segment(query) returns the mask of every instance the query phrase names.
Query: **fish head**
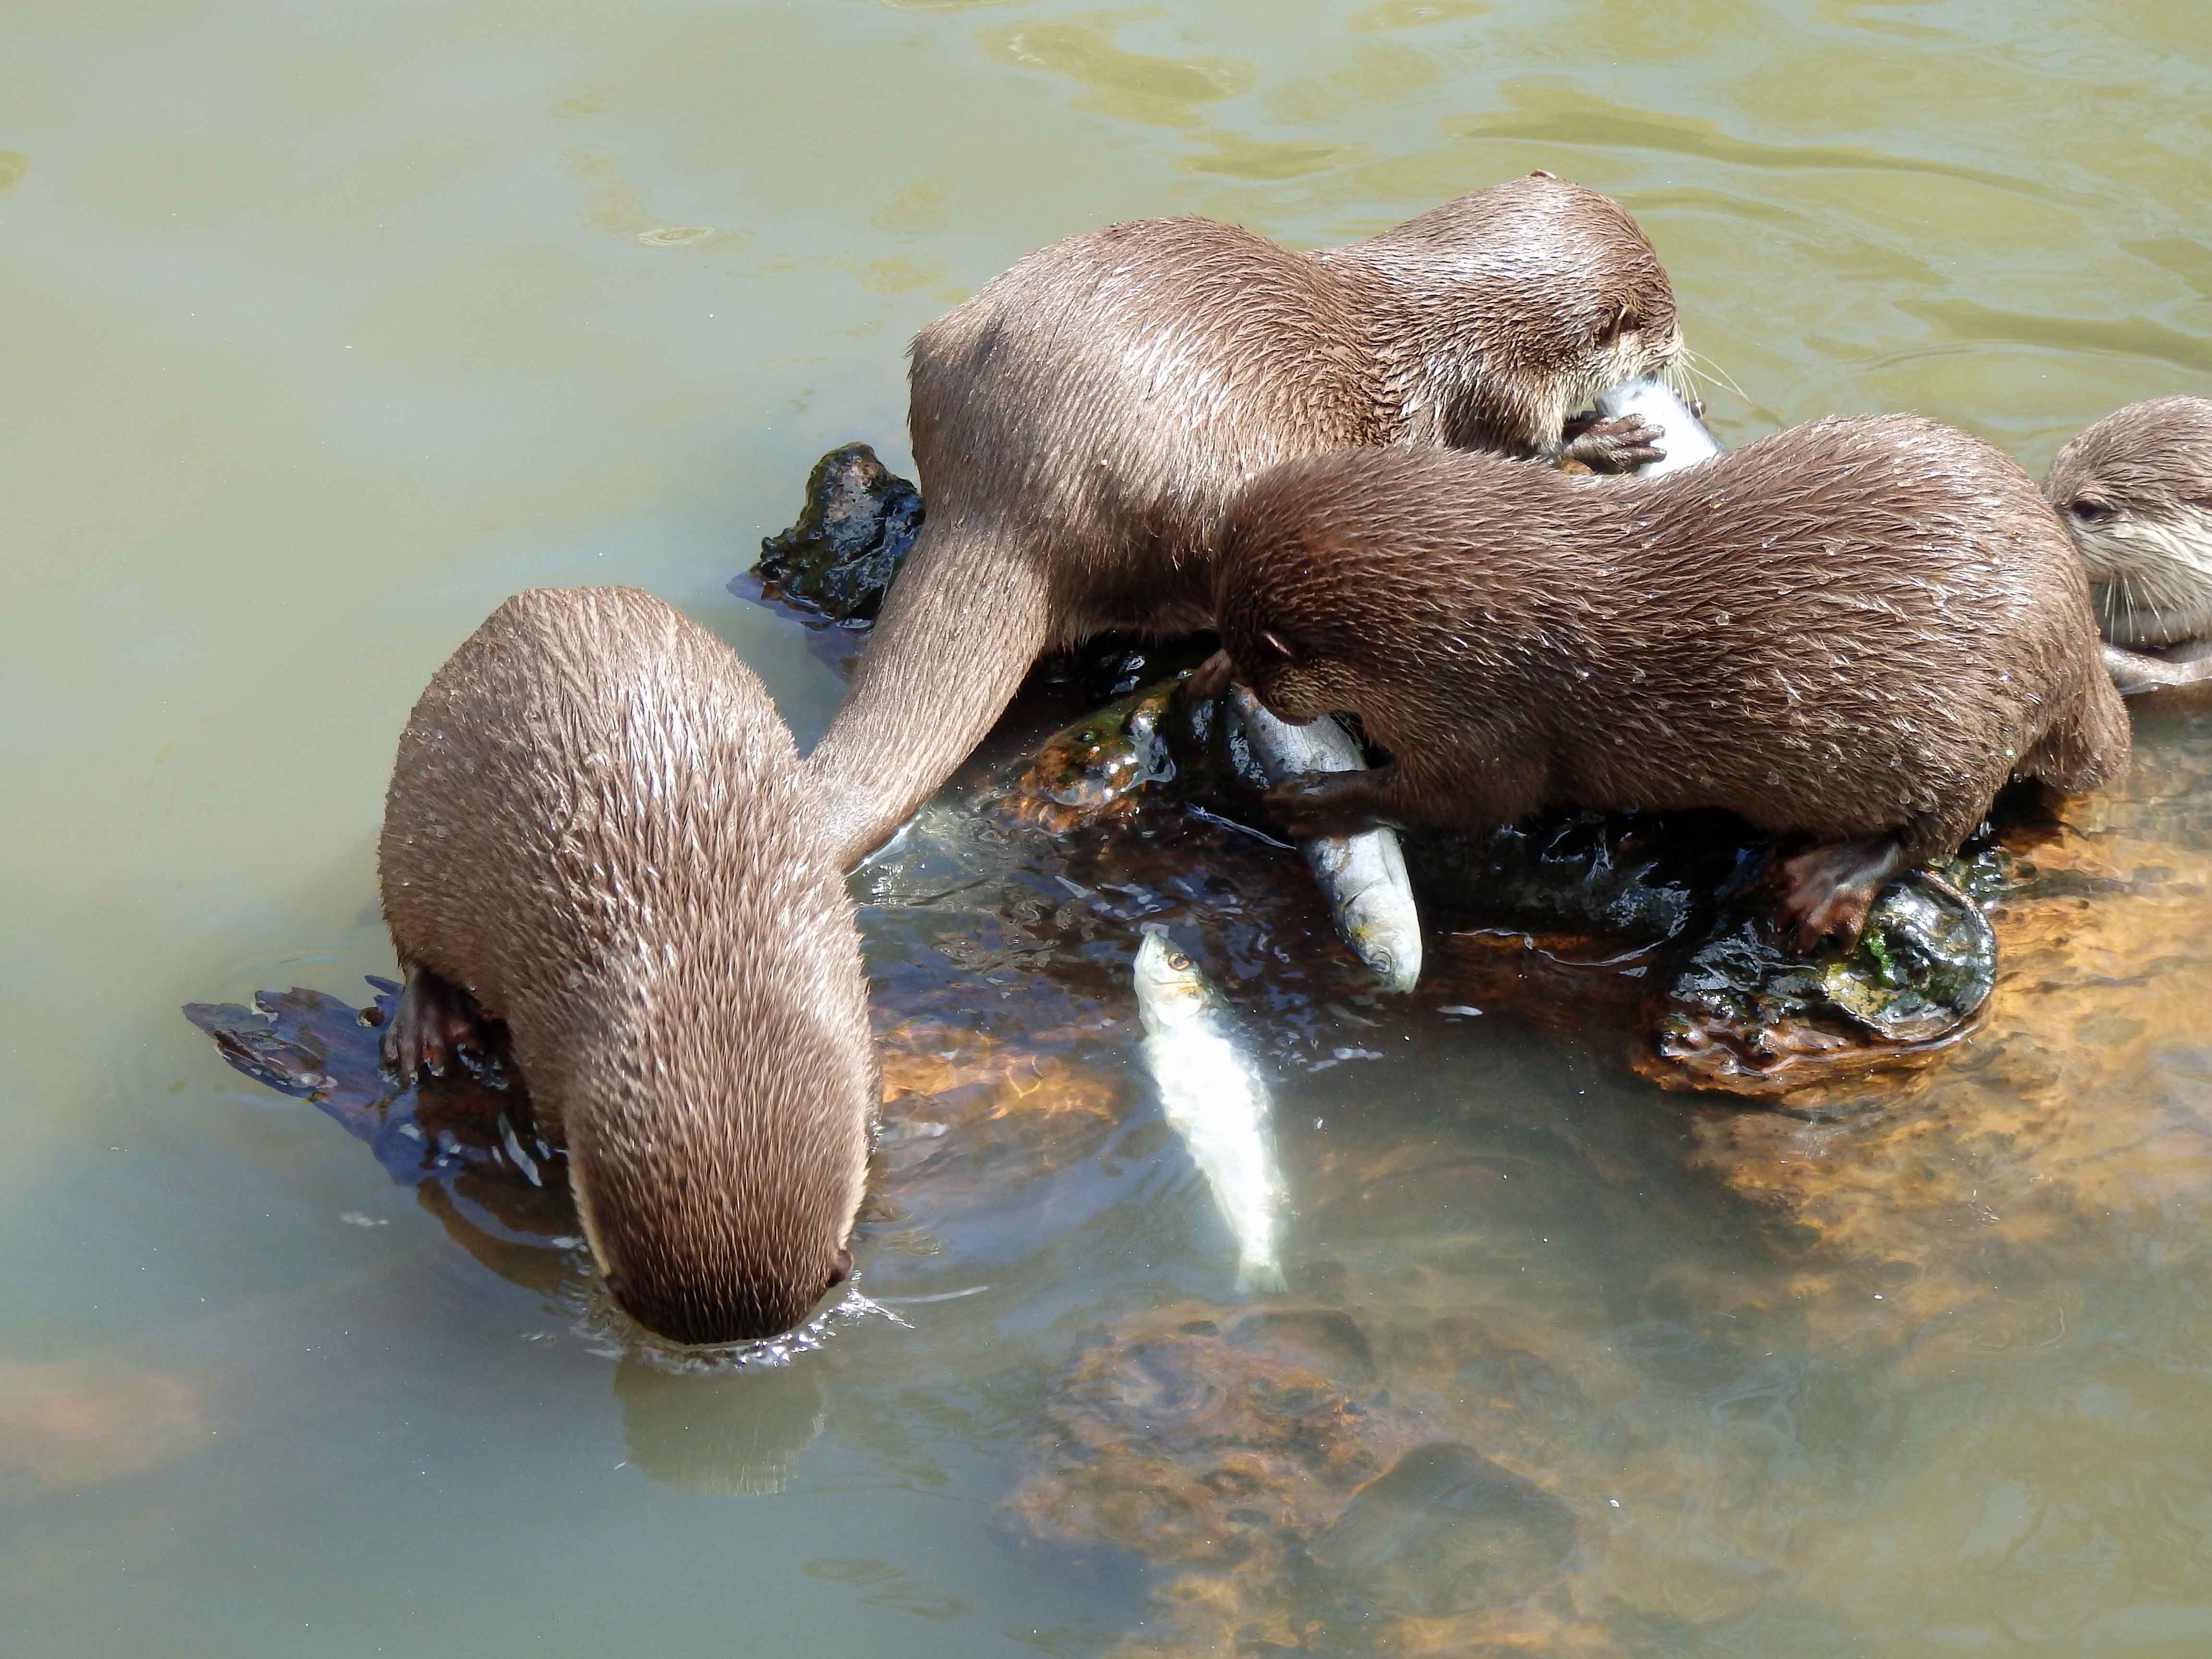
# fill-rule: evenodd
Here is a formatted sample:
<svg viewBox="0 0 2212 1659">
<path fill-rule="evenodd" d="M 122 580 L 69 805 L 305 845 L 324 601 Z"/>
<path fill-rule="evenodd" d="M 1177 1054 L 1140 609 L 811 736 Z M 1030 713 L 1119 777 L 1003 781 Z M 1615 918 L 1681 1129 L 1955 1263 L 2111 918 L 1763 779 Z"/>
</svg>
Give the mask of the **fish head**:
<svg viewBox="0 0 2212 1659">
<path fill-rule="evenodd" d="M 1147 927 L 1135 960 L 1134 978 L 1140 1015 L 1147 1029 L 1155 1030 L 1186 1025 L 1194 1021 L 1206 1011 L 1210 997 L 1209 987 L 1196 963 L 1171 940 L 1164 928 L 1156 924 Z"/>
<path fill-rule="evenodd" d="M 1382 884 L 1358 895 L 1341 908 L 1340 924 L 1346 941 L 1389 992 L 1410 992 L 1419 981 L 1423 963 L 1423 945 L 1418 921 L 1401 890 Z"/>
</svg>

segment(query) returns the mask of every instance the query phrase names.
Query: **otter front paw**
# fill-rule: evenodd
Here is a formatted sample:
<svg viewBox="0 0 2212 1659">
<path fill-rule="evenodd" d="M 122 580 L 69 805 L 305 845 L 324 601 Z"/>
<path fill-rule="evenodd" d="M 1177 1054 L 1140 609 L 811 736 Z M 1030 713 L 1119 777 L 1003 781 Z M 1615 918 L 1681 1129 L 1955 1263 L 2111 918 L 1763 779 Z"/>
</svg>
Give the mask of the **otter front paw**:
<svg viewBox="0 0 2212 1659">
<path fill-rule="evenodd" d="M 472 995 L 419 965 L 410 969 L 406 984 L 380 1042 L 380 1060 L 402 1084 L 411 1085 L 446 1075 L 449 1067 L 473 1070 L 484 1063 L 490 1051 L 483 1018 Z"/>
<path fill-rule="evenodd" d="M 1857 945 L 1874 902 L 1884 883 L 1903 866 L 1895 838 L 1883 836 L 1856 842 L 1825 844 L 1780 861 L 1782 894 L 1778 908 L 1778 923 L 1793 933 L 1797 949 L 1808 952 L 1829 939 L 1847 952 Z"/>
<path fill-rule="evenodd" d="M 1188 696 L 1195 700 L 1206 700 L 1219 696 L 1229 689 L 1237 674 L 1234 662 L 1225 650 L 1218 650 L 1192 672 L 1186 683 Z"/>
<path fill-rule="evenodd" d="M 1377 812 L 1372 770 L 1305 773 L 1286 778 L 1267 791 L 1264 801 L 1287 834 L 1295 838 L 1340 838 L 1376 828 L 1383 822 Z"/>
<path fill-rule="evenodd" d="M 1608 418 L 1590 415 L 1575 416 L 1566 423 L 1559 452 L 1564 459 L 1577 461 L 1600 473 L 1623 473 L 1664 458 L 1663 429 L 1640 415 L 1631 414 Z"/>
</svg>

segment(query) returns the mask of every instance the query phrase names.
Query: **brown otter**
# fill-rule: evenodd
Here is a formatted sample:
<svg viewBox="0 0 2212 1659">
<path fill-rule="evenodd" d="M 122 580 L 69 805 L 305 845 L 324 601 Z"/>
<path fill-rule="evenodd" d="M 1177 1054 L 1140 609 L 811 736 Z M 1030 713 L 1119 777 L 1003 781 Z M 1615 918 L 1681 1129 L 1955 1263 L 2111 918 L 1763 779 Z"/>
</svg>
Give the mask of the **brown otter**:
<svg viewBox="0 0 2212 1659">
<path fill-rule="evenodd" d="M 1217 613 L 1226 653 L 1267 707 L 1288 720 L 1349 710 L 1394 758 L 1378 769 L 1286 780 L 1270 796 L 1295 832 L 1334 832 L 1382 821 L 1495 828 L 1551 803 L 1623 809 L 1728 808 L 1766 830 L 1818 843 L 1784 862 L 1783 914 L 1807 945 L 1832 934 L 1854 943 L 1879 884 L 1897 870 L 1956 848 L 2014 774 L 2080 792 L 2118 777 L 2129 759 L 2129 721 L 2101 667 L 2082 568 L 2025 472 L 1986 443 L 1914 416 L 1834 419 L 1779 434 L 1633 489 L 1444 450 L 1354 451 L 1292 461 L 1257 478 L 1225 517 L 1218 562 Z"/>
<path fill-rule="evenodd" d="M 1604 196 L 1541 173 L 1454 200 L 1364 242 L 1297 253 L 1249 232 L 1196 218 L 1129 222 L 1060 242 L 1027 258 L 919 335 L 912 350 L 910 428 L 927 514 L 836 718 L 808 762 L 830 802 L 837 857 L 850 865 L 878 844 L 968 754 L 1002 711 L 1037 654 L 1112 628 L 1166 635 L 1206 626 L 1213 592 L 1206 552 L 1213 525 L 1239 484 L 1274 461 L 1352 445 L 1433 444 L 1487 447 L 1520 457 L 1555 451 L 1614 468 L 1656 458 L 1652 428 L 1632 416 L 1567 435 L 1569 415 L 1614 381 L 1675 368 L 1682 354 L 1670 284 L 1656 253 L 1626 211 Z"/>
<path fill-rule="evenodd" d="M 760 684 L 729 647 L 649 594 L 610 588 L 526 592 L 505 602 L 437 672 L 406 724 L 390 787 L 380 851 L 383 908 L 408 984 L 386 1036 L 385 1057 L 404 1077 L 438 1071 L 475 1040 L 478 1018 L 505 1020 L 542 1129 L 567 1142 L 574 1194 L 591 1249 L 617 1299 L 645 1325 L 679 1341 L 711 1342 L 771 1335 L 794 1327 L 852 1266 L 845 1243 L 863 1193 L 875 1076 L 858 939 L 842 877 L 813 830 L 816 800 L 787 732 Z"/>
<path fill-rule="evenodd" d="M 2060 451 L 2045 483 L 2045 494 L 2066 525 L 2088 573 L 2098 623 L 2109 642 L 2106 661 L 2124 692 L 2191 684 L 2212 680 L 2212 398 L 2173 395 L 2131 404 L 2087 429 Z"/>
</svg>

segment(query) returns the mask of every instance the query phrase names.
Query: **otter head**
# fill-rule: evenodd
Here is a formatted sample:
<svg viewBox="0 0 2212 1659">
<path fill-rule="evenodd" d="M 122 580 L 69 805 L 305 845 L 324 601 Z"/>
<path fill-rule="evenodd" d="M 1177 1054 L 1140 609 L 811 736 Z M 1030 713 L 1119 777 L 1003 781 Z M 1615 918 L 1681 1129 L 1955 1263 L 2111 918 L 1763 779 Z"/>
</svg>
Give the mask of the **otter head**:
<svg viewBox="0 0 2212 1659">
<path fill-rule="evenodd" d="M 1215 556 L 1215 621 L 1224 651 L 1261 702 L 1279 719 L 1299 726 L 1333 712 L 1364 713 L 1373 652 L 1388 647 L 1389 628 L 1363 600 L 1367 589 L 1383 590 L 1376 571 L 1389 561 L 1388 550 L 1367 545 L 1358 527 L 1347 522 L 1364 503 L 1344 499 L 1361 494 L 1356 481 L 1347 490 L 1334 453 L 1284 462 L 1256 477 L 1233 501 L 1218 529 Z"/>
<path fill-rule="evenodd" d="M 772 1337 L 797 1327 L 853 1269 L 848 1238 L 863 1194 L 876 1080 L 858 944 L 847 893 L 826 866 L 801 863 L 757 871 L 716 892 L 714 871 L 693 866 L 699 890 L 676 896 L 661 915 L 670 923 L 574 996 L 568 1063 L 559 1066 L 573 1188 L 587 1240 L 615 1300 L 645 1327 L 681 1343 L 716 1343 Z"/>
<path fill-rule="evenodd" d="M 1302 640 L 1290 619 L 1262 611 L 1263 596 L 1246 590 L 1246 598 L 1262 602 L 1239 605 L 1239 624 L 1233 629 L 1223 623 L 1222 642 L 1244 682 L 1272 714 L 1289 724 L 1304 725 L 1330 713 L 1357 710 L 1360 682 L 1340 659 L 1332 656 L 1318 641 Z M 1256 626 L 1262 618 L 1273 625 Z"/>
<path fill-rule="evenodd" d="M 2158 646 L 2212 636 L 2212 399 L 2174 395 L 2128 405 L 2076 436 L 2057 455 L 2045 483 L 2045 494 L 2065 525 L 2089 575 L 2100 628 L 2107 638 L 2122 646 Z"/>
<path fill-rule="evenodd" d="M 1566 418 L 1607 387 L 1642 374 L 1678 379 L 1685 356 L 1670 281 L 1657 253 L 1629 213 L 1606 196 L 1540 172 L 1441 205 L 1376 238 L 1337 252 L 1341 258 L 1378 278 L 1379 340 L 1415 434 L 1455 446 L 1528 455 L 1559 443 Z"/>
</svg>

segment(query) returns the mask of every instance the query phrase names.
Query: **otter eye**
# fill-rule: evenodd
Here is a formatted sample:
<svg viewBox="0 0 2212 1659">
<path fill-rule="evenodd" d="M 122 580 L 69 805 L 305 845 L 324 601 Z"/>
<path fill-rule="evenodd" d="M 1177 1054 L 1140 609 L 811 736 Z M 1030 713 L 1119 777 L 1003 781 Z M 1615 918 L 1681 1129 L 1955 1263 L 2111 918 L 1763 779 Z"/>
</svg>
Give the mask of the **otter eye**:
<svg viewBox="0 0 2212 1659">
<path fill-rule="evenodd" d="M 2069 503 L 2066 509 L 2072 517 L 2085 523 L 2100 522 L 2112 516 L 2114 509 L 2109 503 L 2090 497 L 2080 497 Z"/>
<path fill-rule="evenodd" d="M 1168 964 L 1172 970 L 1179 972 L 1188 970 L 1191 965 L 1190 959 L 1181 952 L 1171 952 L 1168 957 Z"/>
</svg>

